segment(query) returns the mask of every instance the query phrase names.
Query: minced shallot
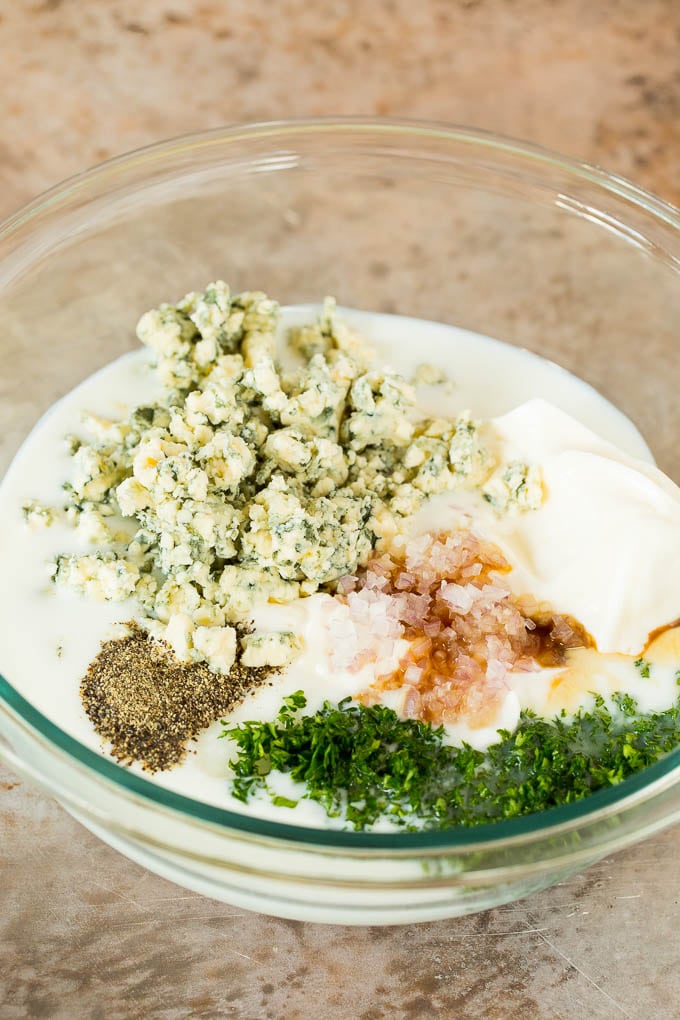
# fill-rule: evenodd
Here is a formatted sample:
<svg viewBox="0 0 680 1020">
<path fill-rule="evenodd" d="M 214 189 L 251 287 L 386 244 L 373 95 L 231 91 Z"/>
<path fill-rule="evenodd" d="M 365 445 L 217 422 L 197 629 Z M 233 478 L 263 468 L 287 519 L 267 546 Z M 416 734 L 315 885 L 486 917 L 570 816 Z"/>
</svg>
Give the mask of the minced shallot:
<svg viewBox="0 0 680 1020">
<path fill-rule="evenodd" d="M 385 690 L 403 690 L 401 713 L 406 716 L 425 720 L 435 725 L 451 723 L 465 716 L 472 725 L 483 725 L 495 714 L 499 697 L 507 688 L 508 673 L 536 669 L 548 650 L 556 661 L 566 648 L 588 643 L 587 636 L 576 622 L 554 613 L 530 599 L 515 597 L 506 580 L 510 567 L 499 548 L 467 530 L 421 535 L 378 555 L 355 577 L 344 577 L 338 584 L 336 597 L 346 604 L 354 629 L 356 647 L 343 646 L 342 654 L 350 669 L 358 670 L 371 661 L 377 661 L 383 656 L 371 655 L 370 646 L 376 639 L 408 642 L 395 671 L 380 675 L 360 699 L 367 704 L 377 703 Z"/>
</svg>

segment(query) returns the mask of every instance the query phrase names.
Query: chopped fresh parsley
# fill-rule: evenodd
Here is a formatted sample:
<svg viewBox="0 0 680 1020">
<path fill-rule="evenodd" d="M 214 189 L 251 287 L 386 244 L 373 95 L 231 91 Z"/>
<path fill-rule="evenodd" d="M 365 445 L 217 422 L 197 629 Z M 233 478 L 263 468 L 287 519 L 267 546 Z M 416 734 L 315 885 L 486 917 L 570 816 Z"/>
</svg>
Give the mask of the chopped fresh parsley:
<svg viewBox="0 0 680 1020">
<path fill-rule="evenodd" d="M 638 670 L 642 678 L 646 679 L 650 678 L 651 663 L 647 660 L 641 657 L 634 661 L 635 666 Z"/>
<path fill-rule="evenodd" d="M 307 702 L 301 690 L 286 699 L 274 722 L 250 721 L 223 731 L 237 746 L 231 792 L 245 803 L 256 790 L 264 790 L 275 803 L 294 807 L 295 801 L 279 797 L 266 781 L 271 772 L 286 773 L 307 787 L 303 797 L 319 802 L 330 817 L 344 817 L 355 830 L 369 829 L 382 817 L 408 828 L 442 829 L 510 818 L 578 800 L 603 787 L 613 785 L 654 762 L 680 744 L 680 700 L 666 711 L 642 714 L 629 694 L 616 694 L 610 707 L 597 695 L 591 710 L 544 720 L 525 710 L 515 732 L 499 731 L 499 741 L 483 752 L 464 744 L 456 748 L 443 742 L 444 730 L 416 720 L 403 720 L 389 707 L 352 705 L 349 697 L 336 706 L 327 702 L 313 715 L 301 714 Z"/>
</svg>

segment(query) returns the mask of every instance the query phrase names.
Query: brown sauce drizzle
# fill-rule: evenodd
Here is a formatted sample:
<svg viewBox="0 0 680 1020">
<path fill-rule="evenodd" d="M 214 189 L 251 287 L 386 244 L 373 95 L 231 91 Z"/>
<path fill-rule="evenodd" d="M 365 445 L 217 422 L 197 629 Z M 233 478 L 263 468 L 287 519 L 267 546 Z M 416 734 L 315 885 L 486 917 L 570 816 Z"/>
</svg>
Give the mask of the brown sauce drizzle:
<svg viewBox="0 0 680 1020">
<path fill-rule="evenodd" d="M 565 665 L 567 657 L 567 652 L 575 648 L 589 648 L 596 649 L 596 643 L 594 639 L 578 620 L 569 615 L 548 612 L 535 614 L 528 617 L 536 624 L 531 636 L 536 638 L 537 644 L 530 654 L 541 667 L 553 667 Z"/>
<path fill-rule="evenodd" d="M 645 655 L 645 654 L 656 640 L 669 631 L 680 627 L 680 616 L 673 621 L 654 629 L 649 635 L 640 655 Z"/>
</svg>

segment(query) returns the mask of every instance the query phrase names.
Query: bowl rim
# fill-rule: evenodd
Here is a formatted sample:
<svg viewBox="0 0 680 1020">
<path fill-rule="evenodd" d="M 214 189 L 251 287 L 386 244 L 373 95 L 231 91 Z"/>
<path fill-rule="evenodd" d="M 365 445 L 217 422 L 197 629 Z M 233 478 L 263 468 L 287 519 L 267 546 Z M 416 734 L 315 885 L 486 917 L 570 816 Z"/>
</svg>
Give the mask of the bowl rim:
<svg viewBox="0 0 680 1020">
<path fill-rule="evenodd" d="M 594 822 L 652 798 L 680 780 L 680 747 L 637 774 L 580 800 L 539 812 L 476 826 L 414 832 L 377 833 L 314 828 L 265 819 L 223 808 L 179 794 L 158 785 L 84 745 L 54 723 L 30 703 L 0 673 L 0 707 L 7 718 L 16 718 L 34 736 L 51 744 L 75 764 L 117 788 L 120 792 L 188 818 L 238 835 L 271 839 L 318 849 L 451 852 L 547 837 L 585 822 Z M 214 146 L 257 140 L 291 139 L 294 135 L 358 133 L 469 144 L 472 150 L 502 153 L 534 161 L 535 165 L 561 169 L 574 179 L 584 181 L 633 204 L 674 230 L 680 230 L 680 209 L 620 176 L 593 165 L 564 156 L 549 149 L 497 133 L 437 122 L 398 118 L 346 117 L 288 119 L 239 124 L 176 136 L 116 156 L 68 178 L 35 197 L 0 223 L 0 243 L 35 218 L 67 203 L 94 182 L 111 179 L 128 169 Z"/>
<path fill-rule="evenodd" d="M 76 193 L 96 178 L 112 176 L 124 169 L 160 158 L 218 145 L 226 141 L 234 143 L 258 138 L 285 138 L 293 135 L 335 133 L 342 135 L 350 132 L 382 134 L 386 137 L 402 134 L 417 137 L 468 143 L 482 148 L 533 159 L 536 163 L 563 169 L 574 177 L 594 184 L 641 207 L 674 228 L 680 228 L 680 208 L 621 175 L 609 171 L 599 165 L 576 159 L 536 143 L 498 132 L 443 122 L 413 118 L 331 115 L 234 123 L 196 132 L 180 133 L 116 155 L 68 176 L 30 199 L 0 221 L 0 241 L 35 214 L 47 210 L 59 201 Z"/>
</svg>

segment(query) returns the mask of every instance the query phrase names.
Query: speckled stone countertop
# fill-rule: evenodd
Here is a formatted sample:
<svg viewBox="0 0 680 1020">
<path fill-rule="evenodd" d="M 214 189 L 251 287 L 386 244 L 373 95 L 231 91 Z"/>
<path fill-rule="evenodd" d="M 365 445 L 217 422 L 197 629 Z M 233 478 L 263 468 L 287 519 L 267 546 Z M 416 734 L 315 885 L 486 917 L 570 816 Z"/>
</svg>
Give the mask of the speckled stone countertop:
<svg viewBox="0 0 680 1020">
<path fill-rule="evenodd" d="M 171 135 L 237 121 L 329 113 L 400 115 L 468 124 L 524 137 L 621 173 L 680 204 L 680 4 L 673 0 L 420 0 L 320 0 L 211 0 L 0 0 L 0 184 L 0 214 L 6 214 L 38 191 L 108 156 Z M 680 855 L 676 828 L 523 902 L 464 919 L 391 929 L 329 928 L 256 916 L 186 892 L 134 865 L 95 839 L 55 805 L 0 768 L 0 1018 L 236 1018 L 286 1020 L 322 1017 L 356 1020 L 443 1017 L 453 1020 L 677 1018 L 680 998 L 680 953 L 677 936 Z"/>
</svg>

